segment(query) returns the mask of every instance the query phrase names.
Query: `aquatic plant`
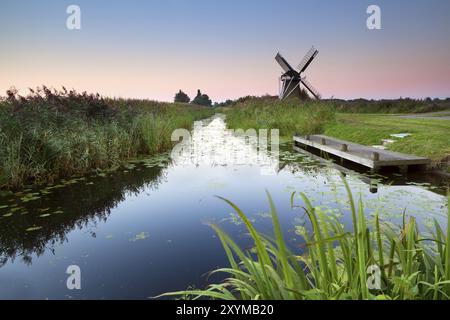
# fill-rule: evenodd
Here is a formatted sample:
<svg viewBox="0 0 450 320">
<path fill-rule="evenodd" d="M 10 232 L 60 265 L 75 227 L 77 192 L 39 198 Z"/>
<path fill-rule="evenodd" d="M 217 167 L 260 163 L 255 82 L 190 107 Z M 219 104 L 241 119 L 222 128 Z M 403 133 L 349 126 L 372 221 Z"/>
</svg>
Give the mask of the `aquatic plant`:
<svg viewBox="0 0 450 320">
<path fill-rule="evenodd" d="M 336 217 L 327 215 L 319 208 L 314 206 L 305 195 L 301 194 L 304 210 L 309 219 L 310 228 L 298 227 L 297 232 L 305 240 L 305 251 L 299 256 L 288 249 L 281 230 L 276 209 L 271 196 L 267 193 L 273 223 L 274 239 L 258 233 L 246 215 L 233 203 L 226 199 L 221 198 L 232 207 L 245 225 L 254 243 L 254 247 L 249 251 L 242 250 L 218 225 L 212 225 L 220 240 L 230 263 L 229 267 L 216 270 L 211 273 L 224 273 L 229 276 L 224 282 L 211 285 L 205 290 L 189 290 L 164 294 L 161 296 L 174 296 L 197 299 L 201 298 L 224 299 L 255 299 L 259 300 L 280 299 L 292 300 L 341 299 L 394 299 L 398 300 L 417 299 L 450 299 L 450 208 L 446 232 L 435 222 L 434 230 L 427 232 L 421 231 L 414 217 L 407 219 L 405 214 L 401 227 L 382 220 L 376 211 L 374 221 L 369 220 L 365 214 L 362 200 L 355 202 L 347 182 L 343 179 L 347 191 L 353 229 L 348 232 Z M 369 281 L 371 266 L 379 271 L 380 287 L 373 289 Z M 299 208 L 294 203 L 295 193 L 291 197 L 291 208 Z"/>
<path fill-rule="evenodd" d="M 32 183 L 36 184 L 52 182 L 56 179 L 85 174 L 91 171 L 108 169 L 120 166 L 125 161 L 140 155 L 151 155 L 171 149 L 172 144 L 170 140 L 172 131 L 177 128 L 190 128 L 195 120 L 211 116 L 213 111 L 207 108 L 142 100 L 108 99 L 97 94 L 79 93 L 73 90 L 51 90 L 45 86 L 36 90 L 30 89 L 30 94 L 25 97 L 21 96 L 14 90 L 9 90 L 6 97 L 0 100 L 0 188 L 19 188 L 26 184 Z"/>
<path fill-rule="evenodd" d="M 249 99 L 235 105 L 225 110 L 227 117 L 227 122 L 230 127 L 236 129 L 279 129 L 282 136 L 291 138 L 295 134 L 313 134 L 322 132 L 326 124 L 335 121 L 335 113 L 333 104 L 314 101 L 300 101 L 297 99 L 290 99 L 283 101 L 275 100 L 267 98 L 261 99 Z"/>
</svg>

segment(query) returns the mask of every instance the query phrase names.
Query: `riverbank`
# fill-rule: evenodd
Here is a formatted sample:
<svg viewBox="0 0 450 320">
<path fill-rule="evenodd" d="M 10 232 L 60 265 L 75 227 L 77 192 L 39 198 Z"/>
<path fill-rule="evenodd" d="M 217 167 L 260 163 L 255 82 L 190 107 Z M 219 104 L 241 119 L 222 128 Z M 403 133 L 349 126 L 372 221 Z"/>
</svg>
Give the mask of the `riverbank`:
<svg viewBox="0 0 450 320">
<path fill-rule="evenodd" d="M 97 94 L 78 93 L 74 91 L 55 91 L 44 87 L 31 92 L 27 97 L 23 97 L 12 91 L 7 91 L 7 96 L 0 101 L 0 189 L 17 189 L 26 185 L 51 183 L 57 179 L 86 174 L 90 172 L 116 168 L 128 160 L 141 155 L 148 156 L 166 151 L 172 147 L 171 134 L 177 128 L 191 128 L 193 121 L 211 116 L 213 112 L 210 108 L 200 107 L 184 104 L 163 103 L 145 100 L 132 100 L 103 98 Z"/>
<path fill-rule="evenodd" d="M 346 140 L 365 145 L 380 145 L 383 139 L 390 139 L 394 142 L 388 145 L 388 150 L 409 154 L 427 157 L 432 160 L 432 167 L 447 170 L 450 165 L 450 145 L 448 136 L 450 132 L 450 121 L 442 119 L 408 118 L 404 118 L 397 115 L 369 114 L 344 114 L 338 113 L 337 118 L 335 123 L 330 123 L 325 126 L 324 134 L 341 139 Z M 393 139 L 392 140 L 391 134 L 401 134 L 403 133 L 410 134 L 406 137 Z"/>
<path fill-rule="evenodd" d="M 395 141 L 387 146 L 389 150 L 426 157 L 432 159 L 432 168 L 437 168 L 448 172 L 450 165 L 450 144 L 448 138 L 450 131 L 450 121 L 437 118 L 408 118 L 395 114 L 342 113 L 335 111 L 341 108 L 331 101 L 313 101 L 303 102 L 300 106 L 298 101 L 294 100 L 281 102 L 277 100 L 260 98 L 258 99 L 251 99 L 224 110 L 227 115 L 227 123 L 229 127 L 235 129 L 240 128 L 245 129 L 254 128 L 279 129 L 283 140 L 291 141 L 293 134 L 315 134 L 322 133 L 329 136 L 365 145 L 381 145 L 383 139 L 392 139 L 391 135 L 405 133 L 411 134 L 403 138 L 394 139 Z M 409 112 L 413 107 L 404 109 Z M 357 110 L 363 111 L 363 106 Z"/>
<path fill-rule="evenodd" d="M 297 99 L 282 101 L 277 99 L 267 98 L 255 98 L 239 103 L 232 107 L 222 109 L 227 116 L 227 124 L 230 128 L 237 129 L 279 129 L 281 137 L 290 138 L 297 133 L 306 134 L 314 134 L 323 132 L 326 124 L 335 123 L 335 110 L 333 105 L 317 101 L 312 101 L 304 102 L 300 107 Z"/>
</svg>

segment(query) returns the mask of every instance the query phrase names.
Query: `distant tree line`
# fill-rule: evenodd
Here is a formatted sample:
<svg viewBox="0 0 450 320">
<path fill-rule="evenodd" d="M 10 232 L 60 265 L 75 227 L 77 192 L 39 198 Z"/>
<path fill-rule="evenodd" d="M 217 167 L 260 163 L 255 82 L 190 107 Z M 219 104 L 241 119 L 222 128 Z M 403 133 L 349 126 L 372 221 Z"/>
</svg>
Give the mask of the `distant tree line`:
<svg viewBox="0 0 450 320">
<path fill-rule="evenodd" d="M 332 98 L 322 100 L 323 103 L 332 103 L 338 112 L 376 113 L 419 113 L 450 110 L 450 98 L 442 99 L 434 98 L 416 99 L 402 98 L 396 99 L 390 99 L 372 100 L 360 98 L 361 99 L 345 100 Z M 228 99 L 222 102 L 217 102 L 213 103 L 207 94 L 203 94 L 199 89 L 192 102 L 188 95 L 181 90 L 175 95 L 174 102 L 187 103 L 210 107 L 231 107 L 249 101 L 270 101 L 277 100 L 279 96 L 272 96 L 267 94 L 262 96 L 252 96 L 250 95 L 236 99 Z M 302 96 L 299 100 L 299 105 L 303 101 L 308 100 L 306 92 L 302 92 Z"/>
<path fill-rule="evenodd" d="M 278 99 L 278 96 L 273 96 L 266 94 L 267 95 L 259 96 L 252 96 L 250 95 L 242 97 L 239 98 L 234 100 L 228 99 L 226 101 L 218 103 L 219 102 L 214 103 L 213 107 L 229 107 L 252 100 L 268 100 L 272 101 Z"/>
<path fill-rule="evenodd" d="M 211 107 L 224 107 L 233 106 L 240 103 L 243 103 L 250 100 L 275 100 L 279 98 L 276 96 L 272 96 L 267 94 L 262 96 L 253 96 L 249 95 L 232 100 L 233 99 L 228 99 L 222 102 L 213 102 L 207 94 L 203 94 L 200 89 L 197 90 L 197 94 L 193 100 L 181 89 L 175 94 L 174 101 L 176 103 L 188 103 L 196 105 Z"/>
<path fill-rule="evenodd" d="M 403 98 L 393 99 L 369 100 L 360 98 L 362 99 L 346 100 L 335 99 L 327 100 L 323 100 L 331 102 L 336 106 L 336 110 L 340 112 L 372 113 L 422 113 L 449 110 L 450 108 L 450 98 L 444 99 L 434 99 L 430 98 L 420 99 Z"/>
<path fill-rule="evenodd" d="M 195 98 L 191 101 L 190 97 L 184 92 L 181 90 L 175 95 L 174 102 L 179 103 L 190 103 L 196 105 L 211 107 L 212 105 L 212 101 L 207 94 L 202 94 L 200 89 L 199 89 Z"/>
</svg>

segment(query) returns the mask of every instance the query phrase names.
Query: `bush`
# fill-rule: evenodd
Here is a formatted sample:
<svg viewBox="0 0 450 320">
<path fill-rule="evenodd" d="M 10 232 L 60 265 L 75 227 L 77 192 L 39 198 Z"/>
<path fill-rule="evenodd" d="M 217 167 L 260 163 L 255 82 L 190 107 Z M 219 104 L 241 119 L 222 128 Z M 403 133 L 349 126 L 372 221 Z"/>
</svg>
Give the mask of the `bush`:
<svg viewBox="0 0 450 320">
<path fill-rule="evenodd" d="M 174 102 L 177 103 L 189 103 L 190 101 L 190 99 L 188 95 L 181 90 L 175 95 Z"/>
<path fill-rule="evenodd" d="M 210 107 L 212 104 L 212 102 L 208 95 L 204 94 L 202 94 L 200 90 L 198 90 L 197 95 L 193 100 L 192 103 L 193 104 L 197 105 Z"/>
</svg>

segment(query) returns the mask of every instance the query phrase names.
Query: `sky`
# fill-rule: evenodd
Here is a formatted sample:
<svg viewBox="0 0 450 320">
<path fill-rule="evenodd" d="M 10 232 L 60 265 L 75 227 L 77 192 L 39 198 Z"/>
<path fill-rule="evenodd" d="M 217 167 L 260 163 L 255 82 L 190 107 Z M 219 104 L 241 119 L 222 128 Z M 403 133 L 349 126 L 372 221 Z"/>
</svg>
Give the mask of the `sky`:
<svg viewBox="0 0 450 320">
<path fill-rule="evenodd" d="M 44 84 L 51 87 L 64 86 L 112 97 L 146 98 L 170 102 L 180 88 L 193 98 L 199 88 L 216 102 L 248 95 L 278 94 L 281 69 L 273 58 L 279 50 L 292 65 L 297 65 L 308 50 L 314 45 L 320 53 L 305 73 L 308 79 L 325 98 L 367 98 L 372 99 L 410 97 L 417 98 L 450 96 L 450 1 L 445 0 L 152 0 L 1 0 L 0 5 L 0 96 L 13 85 L 24 95 L 27 88 Z M 81 8 L 81 30 L 70 30 L 66 27 L 67 7 L 74 4 Z M 366 25 L 368 5 L 377 4 L 381 10 L 381 30 L 369 30 Z"/>
</svg>

